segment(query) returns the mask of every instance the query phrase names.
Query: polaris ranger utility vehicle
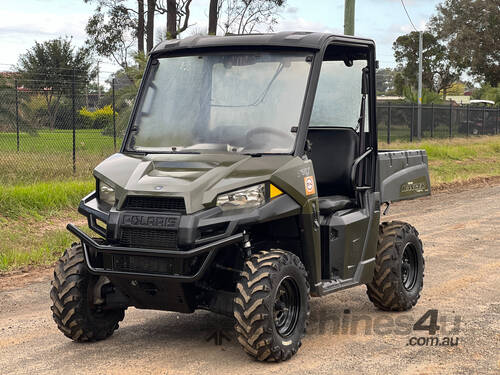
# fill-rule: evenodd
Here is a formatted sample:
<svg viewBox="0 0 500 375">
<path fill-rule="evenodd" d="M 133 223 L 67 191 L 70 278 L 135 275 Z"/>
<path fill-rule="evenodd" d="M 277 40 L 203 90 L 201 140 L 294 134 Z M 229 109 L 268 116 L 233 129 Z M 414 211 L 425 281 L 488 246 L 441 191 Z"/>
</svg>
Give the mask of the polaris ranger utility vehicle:
<svg viewBox="0 0 500 375">
<path fill-rule="evenodd" d="M 95 168 L 96 190 L 81 200 L 78 211 L 88 218 L 88 226 L 99 236 L 95 239 L 73 225 L 66 226 L 80 241 L 67 250 L 56 265 L 51 293 L 53 317 L 62 333 L 76 341 L 98 341 L 112 335 L 128 306 L 190 313 L 200 308 L 234 317 L 237 340 L 249 355 L 261 361 L 287 361 L 298 351 L 309 318 L 309 299 L 358 285 L 367 284 L 368 297 L 379 309 L 401 311 L 410 309 L 417 301 L 422 288 L 424 263 L 418 232 L 409 224 L 401 222 L 379 223 L 382 204 L 431 194 L 425 151 L 378 151 L 375 105 L 375 46 L 372 40 L 318 33 L 286 32 L 276 34 L 217 37 L 199 36 L 160 43 L 151 53 L 120 152 L 108 158 Z"/>
</svg>

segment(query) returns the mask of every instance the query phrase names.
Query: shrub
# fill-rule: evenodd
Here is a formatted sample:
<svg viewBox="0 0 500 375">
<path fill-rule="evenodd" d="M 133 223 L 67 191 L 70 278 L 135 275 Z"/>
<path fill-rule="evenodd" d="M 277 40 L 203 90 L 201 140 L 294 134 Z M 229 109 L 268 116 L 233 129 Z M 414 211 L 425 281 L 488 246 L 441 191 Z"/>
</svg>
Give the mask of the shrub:
<svg viewBox="0 0 500 375">
<path fill-rule="evenodd" d="M 93 112 L 88 110 L 86 107 L 83 107 L 79 110 L 78 114 L 78 118 L 79 128 L 86 129 L 90 129 L 93 127 L 94 119 L 94 114 Z"/>
<path fill-rule="evenodd" d="M 47 110 L 47 106 L 45 98 L 41 95 L 35 95 L 22 98 L 25 100 L 20 101 L 20 106 L 19 111 L 20 117 L 28 129 L 24 129 L 29 131 L 29 128 L 38 129 L 42 127 L 48 127 L 49 122 Z"/>
<path fill-rule="evenodd" d="M 99 108 L 94 111 L 91 111 L 84 107 L 79 111 L 80 128 L 91 129 L 105 129 L 113 127 L 113 109 L 111 105 L 106 105 L 105 107 Z M 119 116 L 117 112 L 115 112 L 115 116 Z"/>
</svg>

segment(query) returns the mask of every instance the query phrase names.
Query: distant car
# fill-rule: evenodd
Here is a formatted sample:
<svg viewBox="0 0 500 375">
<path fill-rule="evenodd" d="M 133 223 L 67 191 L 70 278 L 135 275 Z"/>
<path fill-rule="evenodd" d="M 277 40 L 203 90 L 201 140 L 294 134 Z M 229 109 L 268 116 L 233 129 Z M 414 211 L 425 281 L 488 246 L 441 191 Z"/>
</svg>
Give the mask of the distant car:
<svg viewBox="0 0 500 375">
<path fill-rule="evenodd" d="M 468 103 L 478 105 L 484 104 L 485 106 L 490 105 L 495 105 L 495 102 L 490 100 L 483 100 L 474 99 L 472 100 Z"/>
<path fill-rule="evenodd" d="M 496 134 L 498 130 L 498 109 L 493 108 L 496 102 L 489 100 L 470 100 L 471 107 L 469 114 L 469 120 L 466 119 L 460 122 L 459 133 L 466 133 L 475 135 L 492 134 Z M 482 109 L 486 107 L 486 111 L 484 111 L 484 118 Z M 479 112 L 478 108 L 482 108 Z"/>
</svg>

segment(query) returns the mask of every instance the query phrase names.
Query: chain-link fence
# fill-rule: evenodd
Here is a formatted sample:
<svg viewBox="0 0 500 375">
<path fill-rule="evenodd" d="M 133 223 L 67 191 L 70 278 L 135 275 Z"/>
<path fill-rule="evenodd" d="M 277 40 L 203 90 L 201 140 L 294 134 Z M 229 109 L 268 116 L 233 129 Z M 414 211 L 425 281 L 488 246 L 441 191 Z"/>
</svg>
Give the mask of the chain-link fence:
<svg viewBox="0 0 500 375">
<path fill-rule="evenodd" d="M 119 148 L 133 103 L 135 88 L 131 81 L 117 79 L 100 86 L 86 81 L 74 72 L 68 72 L 60 82 L 51 83 L 44 79 L 27 82 L 15 73 L 4 73 L 0 78 L 0 183 L 30 182 L 60 178 L 77 177 L 88 178 L 96 165 Z M 421 133 L 423 138 L 433 137 L 438 138 L 488 134 L 499 134 L 499 108 L 447 105 L 424 105 L 422 109 L 422 122 Z M 409 104 L 377 103 L 378 134 L 381 141 L 391 142 L 397 140 L 414 141 L 417 137 L 417 106 Z"/>
<path fill-rule="evenodd" d="M 78 75 L 69 73 L 66 81 L 55 84 L 42 80 L 20 81 L 13 72 L 10 77 L 3 77 L 0 83 L 0 183 L 28 182 L 73 176 L 88 178 L 95 165 L 119 148 L 121 139 L 117 131 L 118 112 L 114 110 L 114 79 L 109 88 L 103 89 L 90 85 L 81 79 Z"/>
<path fill-rule="evenodd" d="M 422 105 L 421 138 L 441 138 L 464 137 L 475 135 L 490 135 L 499 134 L 500 122 L 500 108 L 468 105 L 460 106 L 453 103 L 446 105 Z M 377 127 L 379 140 L 389 143 L 399 140 L 408 141 L 413 141 L 417 139 L 418 106 L 415 104 L 377 103 Z"/>
</svg>

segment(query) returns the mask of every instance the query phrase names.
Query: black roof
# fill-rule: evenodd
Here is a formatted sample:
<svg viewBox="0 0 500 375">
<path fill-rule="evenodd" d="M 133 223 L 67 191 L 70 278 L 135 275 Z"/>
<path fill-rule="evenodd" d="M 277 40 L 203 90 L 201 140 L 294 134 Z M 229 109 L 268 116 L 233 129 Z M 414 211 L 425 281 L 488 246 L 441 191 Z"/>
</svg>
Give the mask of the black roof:
<svg viewBox="0 0 500 375">
<path fill-rule="evenodd" d="M 284 47 L 314 49 L 319 50 L 327 40 L 358 44 L 363 45 L 374 45 L 373 40 L 349 36 L 315 32 L 306 32 L 300 31 L 292 32 L 284 32 L 265 34 L 254 34 L 223 36 L 204 36 L 198 35 L 182 39 L 169 40 L 159 43 L 152 51 L 153 54 L 176 50 L 205 48 L 216 47 L 243 47 L 247 46 L 266 47 Z"/>
</svg>

